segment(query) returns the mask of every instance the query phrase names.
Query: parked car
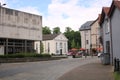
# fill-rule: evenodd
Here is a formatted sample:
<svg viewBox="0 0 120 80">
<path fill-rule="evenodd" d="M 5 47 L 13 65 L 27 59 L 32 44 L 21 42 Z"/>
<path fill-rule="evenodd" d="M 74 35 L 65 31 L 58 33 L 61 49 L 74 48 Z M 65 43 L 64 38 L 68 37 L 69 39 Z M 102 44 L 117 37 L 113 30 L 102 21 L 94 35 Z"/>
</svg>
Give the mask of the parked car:
<svg viewBox="0 0 120 80">
<path fill-rule="evenodd" d="M 103 53 L 98 53 L 98 56 L 97 54 L 98 58 L 102 56 L 100 55 Z"/>
<path fill-rule="evenodd" d="M 73 52 L 72 55 L 73 58 L 78 58 L 82 57 L 82 52 L 80 51 L 76 52 Z"/>
</svg>

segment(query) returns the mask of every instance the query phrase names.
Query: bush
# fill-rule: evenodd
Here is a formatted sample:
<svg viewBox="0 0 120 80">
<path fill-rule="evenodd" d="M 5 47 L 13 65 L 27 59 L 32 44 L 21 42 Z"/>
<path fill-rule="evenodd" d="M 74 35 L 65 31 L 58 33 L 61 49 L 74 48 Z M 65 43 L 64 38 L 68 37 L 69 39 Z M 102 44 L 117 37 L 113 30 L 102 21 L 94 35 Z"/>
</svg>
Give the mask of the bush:
<svg viewBox="0 0 120 80">
<path fill-rule="evenodd" d="M 0 55 L 0 58 L 20 58 L 33 57 L 39 57 L 37 58 L 42 57 L 40 58 L 45 57 L 51 57 L 51 55 L 47 54 L 42 54 L 30 53 L 17 53 L 15 54 L 10 54 L 4 55 Z"/>
</svg>

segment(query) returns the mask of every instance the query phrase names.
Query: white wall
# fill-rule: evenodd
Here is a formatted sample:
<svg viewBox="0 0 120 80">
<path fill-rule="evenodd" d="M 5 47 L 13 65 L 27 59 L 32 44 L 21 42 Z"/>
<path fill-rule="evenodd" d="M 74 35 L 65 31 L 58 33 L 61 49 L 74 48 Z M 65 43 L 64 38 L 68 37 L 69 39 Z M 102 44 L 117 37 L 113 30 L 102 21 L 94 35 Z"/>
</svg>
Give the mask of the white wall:
<svg viewBox="0 0 120 80">
<path fill-rule="evenodd" d="M 67 54 L 68 52 L 68 45 L 67 40 L 68 42 L 67 37 L 66 39 L 63 35 L 59 35 L 59 36 L 52 40 L 42 41 L 43 43 L 44 49 L 44 53 L 54 54 L 60 54 L 60 49 L 62 49 L 62 54 Z M 49 47 L 50 51 L 49 49 L 50 52 L 48 52 L 48 45 L 49 43 Z M 60 43 L 62 43 L 62 48 L 60 48 Z M 57 47 L 56 45 L 57 42 Z M 57 52 L 58 49 L 58 53 Z M 65 44 L 67 45 L 64 45 Z M 57 49 L 57 50 L 56 51 L 56 49 Z M 66 50 L 65 51 L 65 49 L 66 49 Z"/>
<path fill-rule="evenodd" d="M 35 41 L 34 44 L 34 48 L 36 51 L 36 53 L 40 54 L 40 41 Z"/>
</svg>

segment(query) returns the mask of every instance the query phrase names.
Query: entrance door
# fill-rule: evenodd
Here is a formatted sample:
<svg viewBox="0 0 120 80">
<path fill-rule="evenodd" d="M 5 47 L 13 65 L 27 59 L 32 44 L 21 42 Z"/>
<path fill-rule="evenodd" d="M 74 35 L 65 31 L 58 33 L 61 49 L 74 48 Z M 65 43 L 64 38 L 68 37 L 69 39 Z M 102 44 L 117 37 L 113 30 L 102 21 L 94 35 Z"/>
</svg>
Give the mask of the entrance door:
<svg viewBox="0 0 120 80">
<path fill-rule="evenodd" d="M 106 53 L 109 53 L 110 55 L 110 41 L 106 41 Z"/>
<path fill-rule="evenodd" d="M 60 55 L 62 55 L 62 49 L 60 49 Z"/>
</svg>

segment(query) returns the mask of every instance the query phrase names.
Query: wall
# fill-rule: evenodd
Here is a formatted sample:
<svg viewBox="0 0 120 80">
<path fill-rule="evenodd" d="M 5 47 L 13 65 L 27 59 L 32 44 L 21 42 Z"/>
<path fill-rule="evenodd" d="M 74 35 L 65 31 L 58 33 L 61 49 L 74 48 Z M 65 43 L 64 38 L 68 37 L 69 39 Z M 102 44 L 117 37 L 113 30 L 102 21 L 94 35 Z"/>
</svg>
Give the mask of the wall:
<svg viewBox="0 0 120 80">
<path fill-rule="evenodd" d="M 68 45 L 67 41 L 68 41 L 66 37 L 61 34 L 62 35 L 58 35 L 55 39 L 51 40 L 42 41 L 43 43 L 44 49 L 44 53 L 55 54 L 60 54 L 60 49 L 62 49 L 62 54 L 67 54 L 68 52 Z M 49 51 L 51 52 L 48 52 L 48 43 L 49 45 Z M 60 44 L 62 44 L 62 47 L 60 47 Z M 57 51 L 58 49 L 58 53 Z M 56 44 L 57 44 L 57 45 L 56 46 Z M 64 45 L 65 44 L 67 45 Z M 65 49 L 66 49 L 66 50 L 65 51 Z"/>
<path fill-rule="evenodd" d="M 98 20 L 96 20 L 91 27 L 91 40 L 92 48 L 98 48 L 100 45 L 99 38 L 99 34 L 98 30 L 99 30 Z"/>
<path fill-rule="evenodd" d="M 120 59 L 120 41 L 119 43 L 120 39 L 120 36 L 119 38 L 120 32 L 120 10 L 117 8 L 116 7 L 111 18 L 111 23 L 112 37 L 112 41 L 113 55 L 113 60 L 115 57 Z"/>
<path fill-rule="evenodd" d="M 31 14 L 15 10 L 1 7 L 0 10 L 0 37 L 3 38 L 9 38 L 20 39 L 35 40 L 42 40 L 42 16 Z"/>
</svg>

